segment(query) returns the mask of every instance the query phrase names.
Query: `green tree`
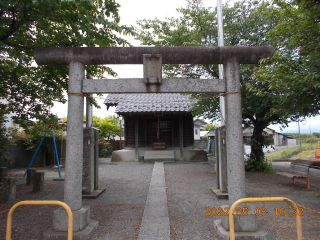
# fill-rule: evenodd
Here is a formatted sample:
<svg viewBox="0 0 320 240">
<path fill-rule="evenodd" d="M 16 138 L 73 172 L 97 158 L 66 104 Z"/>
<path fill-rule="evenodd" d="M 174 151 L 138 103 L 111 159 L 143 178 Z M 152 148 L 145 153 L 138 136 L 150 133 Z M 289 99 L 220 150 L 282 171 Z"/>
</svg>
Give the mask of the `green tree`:
<svg viewBox="0 0 320 240">
<path fill-rule="evenodd" d="M 99 135 L 99 139 L 103 140 L 105 139 L 109 140 L 114 138 L 115 136 L 120 135 L 120 122 L 116 116 L 114 115 L 112 115 L 105 118 L 97 117 L 98 116 L 93 116 L 92 122 L 92 126 L 99 129 L 100 131 Z M 67 117 L 63 117 L 63 122 L 67 122 Z M 86 115 L 84 115 L 84 119 L 82 120 L 86 121 Z"/>
<path fill-rule="evenodd" d="M 98 128 L 100 131 L 99 135 L 99 139 L 107 139 L 109 140 L 114 138 L 115 136 L 120 135 L 120 124 L 119 120 L 114 116 L 116 115 L 112 115 L 105 118 L 104 118 L 93 116 L 93 127 Z"/>
<path fill-rule="evenodd" d="M 215 129 L 218 127 L 216 125 L 212 124 L 207 124 L 205 125 L 203 130 L 206 131 L 212 132 L 216 130 Z"/>
<path fill-rule="evenodd" d="M 11 134 L 13 129 L 7 129 L 5 123 L 8 121 L 5 116 L 6 113 L 5 109 L 1 109 L 1 106 L 0 109 L 0 162 L 6 164 L 4 165 L 8 165 L 10 162 L 10 158 L 9 154 L 8 149 L 10 146 L 14 145 L 14 139 L 13 139 Z"/>
<path fill-rule="evenodd" d="M 164 21 L 156 20 L 143 20 L 138 22 L 137 37 L 144 45 L 169 46 L 190 46 L 199 45 L 212 46 L 217 45 L 217 31 L 216 10 L 212 11 L 203 7 L 201 0 L 189 0 L 187 7 L 178 9 L 182 16 L 179 18 L 168 18 Z M 268 31 L 277 25 L 280 20 L 278 14 L 273 14 L 273 18 L 266 18 L 273 12 L 273 8 L 268 2 L 260 1 L 255 1 L 244 0 L 235 3 L 233 7 L 225 4 L 223 10 L 224 18 L 225 46 L 256 46 L 271 45 L 266 35 Z M 256 82 L 252 77 L 254 70 L 257 66 L 249 65 L 240 65 L 240 74 L 242 98 L 242 109 L 243 121 L 246 126 L 253 125 L 254 129 L 251 148 L 252 150 L 250 158 L 258 162 L 263 162 L 264 158 L 263 146 L 268 144 L 268 140 L 263 135 L 263 129 L 272 123 L 287 123 L 288 116 L 285 114 L 280 115 L 272 112 L 271 110 L 277 102 L 277 98 L 272 93 L 267 96 L 261 97 L 249 89 L 268 90 L 268 82 Z M 202 77 L 215 79 L 218 78 L 218 69 L 216 65 L 192 65 L 165 65 L 163 68 L 166 77 L 185 77 L 198 78 Z M 199 99 L 193 109 L 193 114 L 207 118 L 221 121 L 219 109 L 219 96 L 216 94 L 194 94 L 193 97 Z"/>
<path fill-rule="evenodd" d="M 67 102 L 63 94 L 68 84 L 68 66 L 36 66 L 34 62 L 33 49 L 41 47 L 84 47 L 129 45 L 127 41 L 120 37 L 120 34 L 133 34 L 132 28 L 124 26 L 119 24 L 120 19 L 118 11 L 120 5 L 113 0 L 8 0 L 0 2 L 0 79 L 0 98 L 6 99 L 9 103 L 1 106 L 16 113 L 15 121 L 24 125 L 34 118 L 45 119 L 49 112 L 48 107 L 52 106 L 53 101 Z M 112 69 L 102 66 L 89 66 L 85 69 L 90 76 L 102 77 L 104 73 L 116 75 Z"/>
<path fill-rule="evenodd" d="M 260 91 L 255 88 L 255 93 L 263 97 L 269 95 L 270 90 L 273 94 L 281 96 L 279 99 L 279 104 L 275 105 L 272 111 L 277 114 L 290 113 L 292 120 L 300 120 L 308 116 L 320 115 L 320 13 L 320 2 L 312 0 L 276 0 L 272 2 L 277 6 L 265 17 L 270 19 L 275 14 L 280 17 L 280 23 L 268 32 L 268 36 L 271 42 L 278 50 L 274 57 L 269 60 L 264 60 L 262 66 L 258 68 L 255 74 L 256 80 L 260 82 L 268 82 L 268 91 Z"/>
</svg>

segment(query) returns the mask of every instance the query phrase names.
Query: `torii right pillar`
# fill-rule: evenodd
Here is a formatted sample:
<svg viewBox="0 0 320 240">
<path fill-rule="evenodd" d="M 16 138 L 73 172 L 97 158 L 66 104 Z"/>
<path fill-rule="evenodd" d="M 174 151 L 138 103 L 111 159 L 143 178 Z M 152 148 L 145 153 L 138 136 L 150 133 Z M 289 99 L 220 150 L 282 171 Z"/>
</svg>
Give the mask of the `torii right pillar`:
<svg viewBox="0 0 320 240">
<path fill-rule="evenodd" d="M 229 205 L 221 206 L 224 209 L 230 209 L 233 203 L 239 199 L 246 197 L 245 177 L 244 154 L 242 124 L 242 116 L 241 97 L 239 63 L 236 58 L 230 58 L 223 63 L 224 73 L 224 77 L 226 84 L 225 102 L 226 120 L 226 126 L 227 170 L 228 185 L 229 201 Z M 240 216 L 234 215 L 235 236 L 237 240 L 240 239 L 266 239 L 267 232 L 261 229 L 259 231 L 255 213 L 248 205 L 243 204 L 239 206 L 242 210 L 245 206 L 248 210 L 248 216 Z M 228 240 L 230 239 L 229 226 L 229 220 L 227 215 L 221 219 L 214 222 L 215 228 L 219 235 L 219 239 Z"/>
<path fill-rule="evenodd" d="M 226 84 L 225 104 L 226 114 L 226 135 L 227 157 L 228 186 L 229 198 L 229 202 L 230 206 L 237 200 L 245 197 L 245 180 L 244 157 L 243 139 L 242 126 L 242 113 L 241 100 L 240 83 L 239 64 L 236 59 L 231 59 L 223 64 L 224 69 L 224 73 Z"/>
</svg>

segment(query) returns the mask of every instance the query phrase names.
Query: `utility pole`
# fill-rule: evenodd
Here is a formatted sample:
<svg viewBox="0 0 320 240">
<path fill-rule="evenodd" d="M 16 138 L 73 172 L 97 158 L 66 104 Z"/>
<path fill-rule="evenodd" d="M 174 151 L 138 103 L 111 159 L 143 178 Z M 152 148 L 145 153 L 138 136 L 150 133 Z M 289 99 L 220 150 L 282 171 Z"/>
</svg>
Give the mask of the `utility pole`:
<svg viewBox="0 0 320 240">
<path fill-rule="evenodd" d="M 301 140 L 300 129 L 300 125 L 298 120 L 298 125 L 299 135 L 300 149 L 300 154 L 302 151 Z"/>
<path fill-rule="evenodd" d="M 218 45 L 219 47 L 223 47 L 224 45 L 223 26 L 222 13 L 222 0 L 217 0 L 217 11 L 218 29 Z M 220 125 L 222 126 L 225 125 L 225 106 L 224 97 L 222 96 L 220 96 L 220 107 L 221 121 Z M 223 79 L 223 64 L 219 64 L 219 79 Z"/>
<path fill-rule="evenodd" d="M 88 97 L 87 95 L 86 102 L 86 127 L 88 128 L 90 127 L 91 129 L 93 122 L 93 107 L 90 103 L 89 101 L 89 97 L 92 97 L 92 95 L 91 93 Z M 92 79 L 91 75 L 87 74 L 87 78 L 90 79 Z"/>
<path fill-rule="evenodd" d="M 309 124 L 310 136 L 310 143 L 312 147 L 312 139 L 311 128 Z"/>
</svg>

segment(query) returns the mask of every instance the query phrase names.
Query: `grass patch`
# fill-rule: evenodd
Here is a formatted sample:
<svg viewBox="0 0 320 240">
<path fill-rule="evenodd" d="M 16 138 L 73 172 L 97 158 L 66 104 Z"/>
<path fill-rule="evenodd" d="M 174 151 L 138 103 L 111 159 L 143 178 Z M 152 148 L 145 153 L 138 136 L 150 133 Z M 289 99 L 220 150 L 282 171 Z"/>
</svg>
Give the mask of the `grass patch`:
<svg viewBox="0 0 320 240">
<path fill-rule="evenodd" d="M 297 155 L 299 154 L 300 150 L 300 146 L 295 147 L 291 148 L 278 149 L 278 150 L 269 153 L 265 153 L 265 157 L 269 160 L 271 161 L 284 158 L 290 158 L 295 155 L 296 155 L 300 156 L 296 158 L 305 158 L 309 155 L 310 151 L 315 149 L 316 145 L 315 144 L 311 146 L 310 143 L 305 143 L 303 144 L 302 145 L 302 153 L 300 153 L 302 155 Z"/>
<path fill-rule="evenodd" d="M 305 150 L 293 157 L 293 159 L 304 159 L 308 158 L 310 154 L 316 155 L 315 154 L 315 150 Z"/>
</svg>

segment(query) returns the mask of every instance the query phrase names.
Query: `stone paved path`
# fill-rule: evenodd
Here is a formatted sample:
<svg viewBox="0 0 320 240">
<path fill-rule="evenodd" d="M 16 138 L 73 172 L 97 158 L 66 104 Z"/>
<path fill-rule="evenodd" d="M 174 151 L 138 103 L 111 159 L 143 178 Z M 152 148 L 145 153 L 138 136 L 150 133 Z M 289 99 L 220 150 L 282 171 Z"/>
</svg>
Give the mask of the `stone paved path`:
<svg viewBox="0 0 320 240">
<path fill-rule="evenodd" d="M 150 184 L 149 191 L 143 216 L 140 230 L 138 240 L 148 240 L 152 239 L 157 240 L 157 239 L 166 240 L 170 240 L 170 223 L 169 221 L 167 204 L 166 187 L 164 173 L 164 162 L 155 162 L 154 165 L 152 176 Z"/>
</svg>

